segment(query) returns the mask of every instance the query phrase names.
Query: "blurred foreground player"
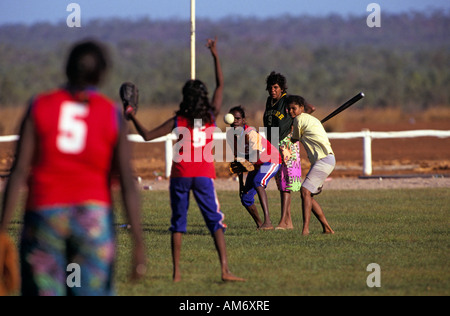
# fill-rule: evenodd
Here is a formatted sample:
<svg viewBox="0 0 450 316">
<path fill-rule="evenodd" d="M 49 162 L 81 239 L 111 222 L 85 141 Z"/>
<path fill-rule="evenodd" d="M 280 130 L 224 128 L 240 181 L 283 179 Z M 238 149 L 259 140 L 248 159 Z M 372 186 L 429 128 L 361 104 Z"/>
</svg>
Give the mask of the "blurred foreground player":
<svg viewBox="0 0 450 316">
<path fill-rule="evenodd" d="M 141 234 L 139 196 L 132 175 L 126 129 L 121 113 L 113 103 L 94 89 L 103 79 L 108 67 L 108 59 L 105 51 L 100 44 L 93 42 L 82 42 L 73 47 L 67 62 L 66 73 L 69 82 L 64 87 L 38 95 L 32 100 L 22 123 L 16 158 L 4 195 L 0 231 L 6 231 L 17 202 L 21 186 L 28 180 L 28 194 L 20 247 L 22 286 L 22 295 L 90 295 L 113 295 L 113 264 L 115 257 L 115 239 L 110 182 L 113 169 L 119 174 L 123 200 L 134 242 L 132 279 L 137 279 L 143 275 L 145 270 L 144 246 Z M 78 283 L 75 279 L 72 285 L 66 284 L 70 264 L 77 264 L 80 270 Z"/>
</svg>

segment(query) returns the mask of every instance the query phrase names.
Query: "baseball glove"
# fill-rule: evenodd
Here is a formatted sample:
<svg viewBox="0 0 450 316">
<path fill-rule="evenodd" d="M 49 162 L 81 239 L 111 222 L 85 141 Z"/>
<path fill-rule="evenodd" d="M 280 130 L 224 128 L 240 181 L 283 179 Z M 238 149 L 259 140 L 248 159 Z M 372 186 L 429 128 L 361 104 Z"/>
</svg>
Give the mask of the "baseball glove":
<svg viewBox="0 0 450 316">
<path fill-rule="evenodd" d="M 120 96 L 124 109 L 124 115 L 126 119 L 129 119 L 130 114 L 136 114 L 138 109 L 139 97 L 139 91 L 137 87 L 137 86 L 130 82 L 126 82 L 121 85 L 120 90 Z"/>
<path fill-rule="evenodd" d="M 241 173 L 253 171 L 255 169 L 254 165 L 245 159 L 243 158 L 237 158 L 236 160 L 230 163 L 230 167 L 229 168 L 231 173 L 237 174 L 241 174 Z"/>
</svg>

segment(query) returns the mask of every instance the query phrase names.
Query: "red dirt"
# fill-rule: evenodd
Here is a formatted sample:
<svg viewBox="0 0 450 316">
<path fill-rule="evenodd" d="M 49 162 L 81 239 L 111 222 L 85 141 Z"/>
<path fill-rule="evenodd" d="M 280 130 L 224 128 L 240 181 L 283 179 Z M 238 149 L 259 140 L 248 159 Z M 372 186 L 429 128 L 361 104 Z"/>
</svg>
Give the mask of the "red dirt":
<svg viewBox="0 0 450 316">
<path fill-rule="evenodd" d="M 404 139 L 376 139 L 372 141 L 373 175 L 412 174 L 429 174 L 450 175 L 450 138 L 424 137 Z M 337 167 L 333 173 L 333 177 L 357 177 L 362 175 L 363 155 L 363 146 L 362 139 L 354 139 L 350 140 L 330 140 L 337 159 Z M 164 175 L 164 144 L 133 144 L 136 173 L 144 179 L 149 179 Z M 398 131 L 423 129 L 450 130 L 450 122 L 441 122 L 433 125 L 425 123 L 408 124 L 371 124 L 363 123 L 346 124 L 346 131 L 360 131 L 365 128 L 374 131 Z M 216 166 L 218 177 L 223 178 L 231 177 L 227 163 L 217 161 Z M 309 166 L 306 153 L 302 147 L 301 152 L 303 169 L 307 170 Z"/>
</svg>

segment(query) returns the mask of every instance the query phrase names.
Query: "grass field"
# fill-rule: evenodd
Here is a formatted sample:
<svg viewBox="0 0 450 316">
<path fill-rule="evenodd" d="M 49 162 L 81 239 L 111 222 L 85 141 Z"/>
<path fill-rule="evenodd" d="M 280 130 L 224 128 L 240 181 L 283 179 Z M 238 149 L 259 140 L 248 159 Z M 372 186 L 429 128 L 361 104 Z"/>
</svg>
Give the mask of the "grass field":
<svg viewBox="0 0 450 316">
<path fill-rule="evenodd" d="M 191 203 L 188 231 L 183 240 L 181 264 L 183 281 L 174 285 L 171 280 L 172 267 L 168 226 L 170 215 L 168 192 L 142 191 L 143 221 L 149 262 L 147 278 L 135 284 L 128 283 L 129 264 L 131 245 L 127 230 L 119 227 L 125 221 L 119 213 L 116 219 L 118 230 L 118 258 L 116 268 L 116 288 L 119 295 L 168 296 L 245 296 L 362 295 L 450 295 L 450 285 L 449 249 L 450 243 L 450 188 L 432 189 L 337 191 L 326 191 L 318 198 L 336 235 L 323 235 L 318 221 L 313 217 L 310 237 L 302 237 L 300 228 L 301 222 L 299 195 L 293 197 L 294 231 L 257 231 L 250 217 L 239 203 L 236 192 L 223 191 L 218 193 L 228 228 L 226 236 L 230 266 L 233 273 L 248 280 L 244 283 L 221 283 L 219 264 L 213 243 L 195 203 Z M 368 288 L 366 281 L 371 272 L 366 270 L 369 263 L 378 263 L 381 268 L 381 288 Z M 272 219 L 275 224 L 279 221 L 279 194 L 275 191 L 269 191 Z M 17 233 L 21 223 L 16 221 L 11 227 L 12 233 Z M 120 211 L 119 203 L 116 211 Z"/>
</svg>

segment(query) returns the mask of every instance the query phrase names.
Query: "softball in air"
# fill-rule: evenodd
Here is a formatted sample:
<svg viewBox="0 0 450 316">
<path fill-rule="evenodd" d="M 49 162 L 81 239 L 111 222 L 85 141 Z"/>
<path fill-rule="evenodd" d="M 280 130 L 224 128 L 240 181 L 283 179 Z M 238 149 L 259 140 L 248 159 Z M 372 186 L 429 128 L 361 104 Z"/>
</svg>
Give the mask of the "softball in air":
<svg viewBox="0 0 450 316">
<path fill-rule="evenodd" d="M 234 123 L 234 118 L 233 114 L 229 113 L 224 116 L 224 121 L 225 123 L 230 125 Z"/>
</svg>

